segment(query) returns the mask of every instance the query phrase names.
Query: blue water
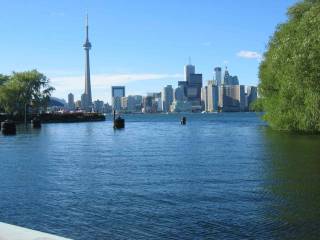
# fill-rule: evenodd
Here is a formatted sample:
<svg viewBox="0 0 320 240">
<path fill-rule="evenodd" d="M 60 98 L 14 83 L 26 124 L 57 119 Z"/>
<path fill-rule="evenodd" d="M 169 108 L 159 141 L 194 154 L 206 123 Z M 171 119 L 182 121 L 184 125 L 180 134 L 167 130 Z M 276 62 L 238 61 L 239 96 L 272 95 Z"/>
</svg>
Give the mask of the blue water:
<svg viewBox="0 0 320 240">
<path fill-rule="evenodd" d="M 187 115 L 187 126 L 181 126 L 179 122 L 180 115 L 136 115 L 126 116 L 126 129 L 119 131 L 113 131 L 110 116 L 106 122 L 69 124 L 44 124 L 41 130 L 26 129 L 20 125 L 17 135 L 12 137 L 0 136 L 0 221 L 18 225 L 75 239 L 320 239 L 320 136 L 296 135 L 271 131 L 255 113 L 225 113 L 227 114 Z"/>
</svg>

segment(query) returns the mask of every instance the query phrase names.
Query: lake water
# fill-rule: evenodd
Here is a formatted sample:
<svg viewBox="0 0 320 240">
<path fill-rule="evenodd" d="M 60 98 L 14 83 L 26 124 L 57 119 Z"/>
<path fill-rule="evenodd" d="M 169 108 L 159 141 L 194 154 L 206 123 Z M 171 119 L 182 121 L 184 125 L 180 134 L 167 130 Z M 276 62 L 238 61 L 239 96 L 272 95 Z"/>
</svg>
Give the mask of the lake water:
<svg viewBox="0 0 320 240">
<path fill-rule="evenodd" d="M 119 131 L 113 131 L 110 116 L 106 122 L 70 124 L 44 124 L 41 130 L 26 129 L 20 125 L 17 135 L 12 137 L 0 136 L 0 221 L 76 239 L 320 239 L 320 136 L 297 135 L 270 131 L 255 113 L 224 113 L 226 114 L 187 115 L 187 126 L 181 126 L 179 122 L 180 115 L 142 115 L 126 116 L 126 129 Z"/>
</svg>

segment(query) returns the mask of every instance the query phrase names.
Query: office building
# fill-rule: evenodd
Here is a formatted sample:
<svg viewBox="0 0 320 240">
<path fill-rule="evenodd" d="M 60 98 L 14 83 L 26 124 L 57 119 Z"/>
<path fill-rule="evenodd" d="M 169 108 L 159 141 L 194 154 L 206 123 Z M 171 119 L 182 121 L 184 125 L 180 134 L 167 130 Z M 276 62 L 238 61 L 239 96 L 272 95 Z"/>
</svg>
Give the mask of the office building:
<svg viewBox="0 0 320 240">
<path fill-rule="evenodd" d="M 187 101 L 174 101 L 171 106 L 171 112 L 191 112 L 193 110 L 193 106 L 192 106 L 191 102 Z"/>
<path fill-rule="evenodd" d="M 142 112 L 147 113 L 152 113 L 154 109 L 153 108 L 153 97 L 151 96 L 145 96 L 147 97 L 143 97 L 143 101 L 142 106 L 143 104 L 142 111 Z"/>
<path fill-rule="evenodd" d="M 111 87 L 112 93 L 112 109 L 116 111 L 117 112 L 121 111 L 121 98 L 124 97 L 125 97 L 125 87 L 123 86 L 113 86 Z"/>
<path fill-rule="evenodd" d="M 75 110 L 75 108 L 74 95 L 71 93 L 69 93 L 68 96 L 68 110 L 71 111 Z"/>
<path fill-rule="evenodd" d="M 206 111 L 207 113 L 208 109 L 208 88 L 209 87 L 205 86 L 201 89 L 201 96 L 202 110 Z"/>
<path fill-rule="evenodd" d="M 244 85 L 240 85 L 240 110 L 242 112 L 246 111 L 246 90 Z"/>
<path fill-rule="evenodd" d="M 89 100 L 89 98 L 87 94 L 85 93 L 84 92 L 81 96 L 81 109 L 84 111 L 91 112 L 92 108 L 92 107 L 93 106 L 88 104 Z"/>
<path fill-rule="evenodd" d="M 162 95 L 163 96 L 162 101 L 163 99 L 163 112 L 168 112 L 170 111 L 170 107 L 174 99 L 173 89 L 172 85 L 166 85 L 168 86 L 164 87 Z"/>
<path fill-rule="evenodd" d="M 228 70 L 226 66 L 226 68 L 224 73 L 223 84 L 224 85 L 231 85 L 230 82 L 230 75 Z"/>
<path fill-rule="evenodd" d="M 185 82 L 189 83 L 191 74 L 195 74 L 195 66 L 190 64 L 189 64 L 185 66 L 184 69 L 184 76 Z"/>
<path fill-rule="evenodd" d="M 95 100 L 93 104 L 94 108 L 94 112 L 101 113 L 103 112 L 104 108 L 104 102 L 100 100 L 96 100 L 96 102 Z"/>
<path fill-rule="evenodd" d="M 222 69 L 219 67 L 217 67 L 213 70 L 215 70 L 215 79 L 217 86 L 221 86 L 223 84 L 222 79 Z"/>
<path fill-rule="evenodd" d="M 246 103 L 245 96 L 245 86 L 241 85 L 226 85 L 224 86 L 223 87 L 222 95 L 223 103 L 223 111 L 226 112 L 234 112 L 245 111 L 245 101 Z"/>
<path fill-rule="evenodd" d="M 214 81 L 208 81 L 207 90 L 207 111 L 210 112 L 217 112 L 219 108 L 219 87 L 216 85 L 215 85 Z"/>
<path fill-rule="evenodd" d="M 258 88 L 254 86 L 249 86 L 247 87 L 246 96 L 246 110 L 248 111 L 250 110 L 250 106 L 253 102 L 257 100 L 258 94 Z"/>
<path fill-rule="evenodd" d="M 181 85 L 177 87 L 174 91 L 174 101 L 186 101 L 185 88 L 183 85 Z"/>
</svg>

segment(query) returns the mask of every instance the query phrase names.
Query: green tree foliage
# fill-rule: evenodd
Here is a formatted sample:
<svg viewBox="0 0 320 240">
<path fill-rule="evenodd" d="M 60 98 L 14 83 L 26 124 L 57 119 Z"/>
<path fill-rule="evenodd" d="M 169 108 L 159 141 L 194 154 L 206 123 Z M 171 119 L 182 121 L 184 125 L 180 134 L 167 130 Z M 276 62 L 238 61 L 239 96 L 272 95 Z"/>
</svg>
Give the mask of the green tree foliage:
<svg viewBox="0 0 320 240">
<path fill-rule="evenodd" d="M 0 74 L 0 86 L 1 86 L 6 82 L 9 80 L 9 76 Z"/>
<path fill-rule="evenodd" d="M 271 127 L 281 130 L 312 132 L 320 132 L 320 0 L 305 0 L 288 9 L 288 21 L 278 26 L 276 32 L 269 42 L 268 49 L 260 66 L 259 79 L 260 77 L 259 92 L 261 96 L 260 103 L 266 113 L 264 117 L 269 123 Z"/>
<path fill-rule="evenodd" d="M 37 109 L 41 107 L 45 107 L 54 88 L 49 85 L 49 79 L 44 75 L 35 70 L 30 71 L 22 72 L 13 72 L 13 74 L 9 76 L 0 75 L 0 108 L 4 110 L 7 113 L 12 114 L 16 114 L 23 115 L 25 107 L 26 104 L 30 105 L 34 108 Z"/>
</svg>

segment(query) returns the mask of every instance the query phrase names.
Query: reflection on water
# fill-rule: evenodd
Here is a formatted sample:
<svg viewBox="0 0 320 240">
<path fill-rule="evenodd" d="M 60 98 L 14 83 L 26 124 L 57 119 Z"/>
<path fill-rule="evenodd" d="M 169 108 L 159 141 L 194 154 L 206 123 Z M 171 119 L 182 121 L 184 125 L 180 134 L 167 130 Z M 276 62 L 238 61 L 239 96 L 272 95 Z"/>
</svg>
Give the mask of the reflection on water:
<svg viewBox="0 0 320 240">
<path fill-rule="evenodd" d="M 110 119 L 106 122 L 71 124 L 44 124 L 41 130 L 25 129 L 19 126 L 17 136 L 9 137 L 0 136 L 0 221 L 6 222 L 77 239 L 262 239 L 320 239 L 320 234 L 318 228 L 320 220 L 320 136 L 302 136 L 270 131 L 255 114 L 234 113 L 230 114 L 187 115 L 187 126 L 180 126 L 180 115 L 148 115 L 126 116 L 126 128 L 122 131 L 114 131 Z"/>
<path fill-rule="evenodd" d="M 266 173 L 265 188 L 272 193 L 272 201 L 269 206 L 269 213 L 275 222 L 279 222 L 279 229 L 273 234 L 284 239 L 320 239 L 320 136 L 311 135 L 300 135 L 274 131 L 267 129 L 265 130 L 266 148 L 266 152 L 270 155 L 266 162 Z"/>
</svg>

